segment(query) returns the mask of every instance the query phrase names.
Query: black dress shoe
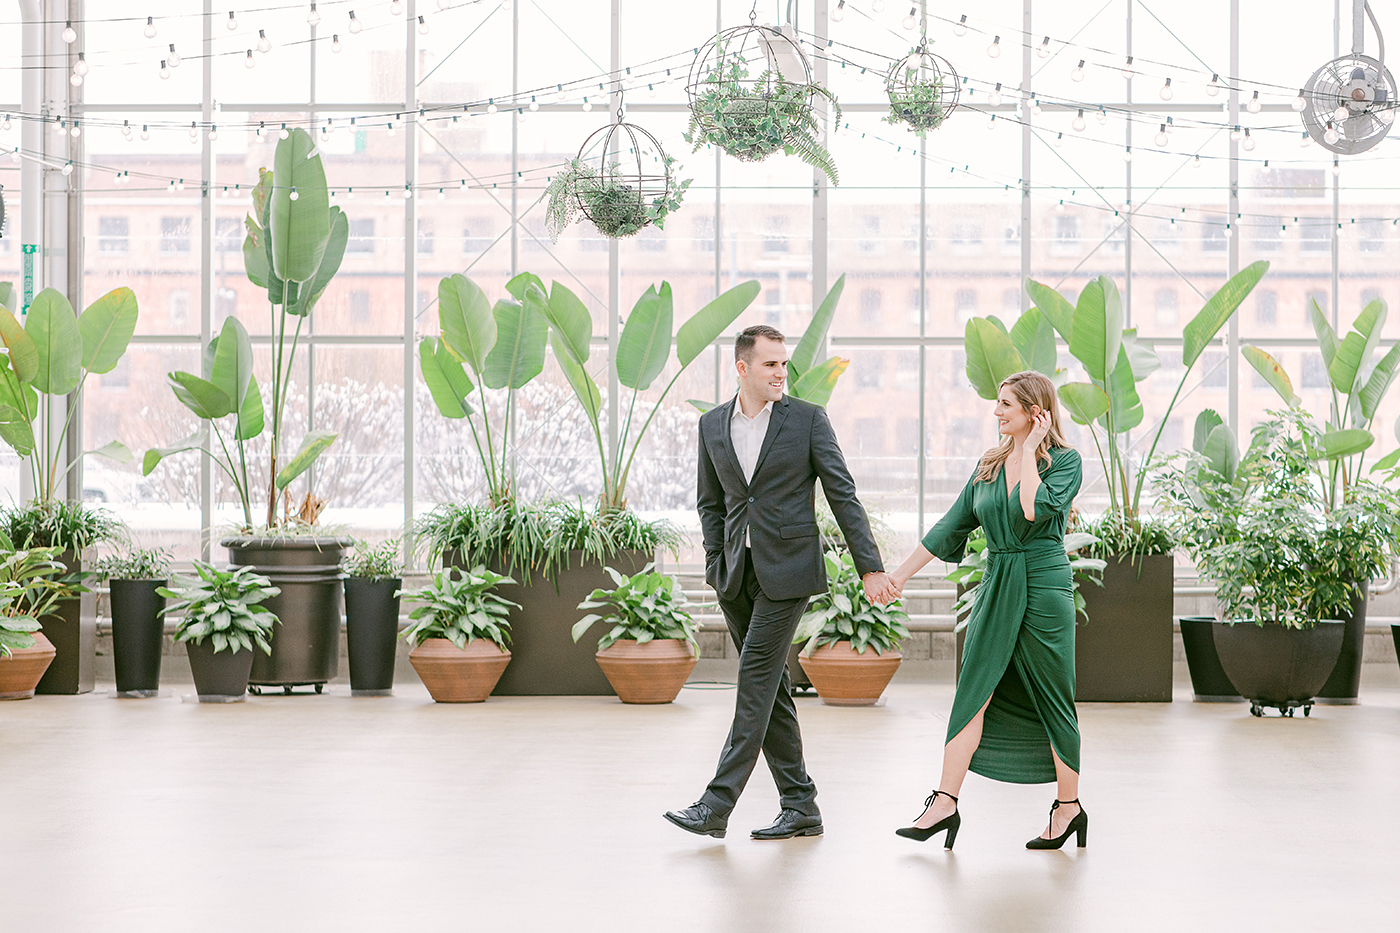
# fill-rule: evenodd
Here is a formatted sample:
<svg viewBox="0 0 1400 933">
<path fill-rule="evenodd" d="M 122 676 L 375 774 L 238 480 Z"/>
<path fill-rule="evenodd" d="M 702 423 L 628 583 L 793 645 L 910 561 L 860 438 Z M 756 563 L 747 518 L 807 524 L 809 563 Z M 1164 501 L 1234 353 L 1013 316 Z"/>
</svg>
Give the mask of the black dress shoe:
<svg viewBox="0 0 1400 933">
<path fill-rule="evenodd" d="M 770 826 L 751 831 L 751 838 L 762 840 L 775 840 L 792 838 L 798 836 L 811 836 L 822 835 L 823 831 L 822 818 L 818 815 L 807 815 L 793 809 L 784 808 Z"/>
<path fill-rule="evenodd" d="M 664 816 L 667 820 L 685 830 L 700 835 L 707 835 L 716 838 L 725 838 L 728 819 L 717 814 L 706 804 L 698 802 L 683 810 L 666 812 Z"/>
</svg>

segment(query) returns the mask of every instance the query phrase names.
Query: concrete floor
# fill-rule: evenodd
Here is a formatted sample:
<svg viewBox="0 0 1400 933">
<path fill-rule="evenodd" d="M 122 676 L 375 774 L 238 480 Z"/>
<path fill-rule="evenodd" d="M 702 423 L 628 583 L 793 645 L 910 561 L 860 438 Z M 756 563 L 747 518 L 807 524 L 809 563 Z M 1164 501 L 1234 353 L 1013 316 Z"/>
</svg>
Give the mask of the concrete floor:
<svg viewBox="0 0 1400 933">
<path fill-rule="evenodd" d="M 962 799 L 964 822 L 955 853 L 897 838 L 891 831 L 915 817 L 936 771 L 952 690 L 941 669 L 925 679 L 906 671 L 875 709 L 839 709 L 799 700 L 810 769 L 819 786 L 827 833 L 820 838 L 758 843 L 746 834 L 776 815 L 776 791 L 760 765 L 723 841 L 690 836 L 662 821 L 660 812 L 695 800 L 712 770 L 732 711 L 733 689 L 692 685 L 669 707 L 629 707 L 607 698 L 504 698 L 469 706 L 434 705 L 416 683 L 384 699 L 353 699 L 338 685 L 326 696 L 263 697 L 223 707 L 181 701 L 189 686 L 175 684 L 158 700 L 119 700 L 100 694 L 0 704 L 0 930 L 9 933 L 296 930 L 319 931 L 977 931 L 1392 931 L 1400 927 L 1397 842 L 1400 838 L 1400 679 L 1394 666 L 1368 665 L 1362 706 L 1316 708 L 1311 719 L 1252 719 L 1244 706 L 1194 704 L 1182 684 L 1172 705 L 1081 705 L 1085 771 L 1082 796 L 1092 817 L 1089 848 L 1028 853 L 1022 845 L 1042 827 L 1053 790 L 968 779 Z M 699 675 L 723 678 L 730 662 L 712 661 Z"/>
</svg>

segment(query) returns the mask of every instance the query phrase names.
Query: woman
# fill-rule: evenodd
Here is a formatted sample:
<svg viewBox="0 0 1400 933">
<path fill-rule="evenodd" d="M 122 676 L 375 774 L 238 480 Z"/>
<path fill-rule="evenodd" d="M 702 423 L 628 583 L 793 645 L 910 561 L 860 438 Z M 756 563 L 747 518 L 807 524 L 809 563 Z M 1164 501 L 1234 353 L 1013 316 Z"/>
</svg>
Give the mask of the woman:
<svg viewBox="0 0 1400 933">
<path fill-rule="evenodd" d="M 1056 782 L 1058 793 L 1046 831 L 1026 844 L 1031 849 L 1060 848 L 1071 834 L 1077 834 L 1078 847 L 1086 844 L 1087 816 L 1078 800 L 1079 737 L 1074 699 L 1074 607 L 1071 570 L 1062 544 L 1068 513 L 1081 482 L 1081 459 L 1062 436 L 1054 385 L 1041 373 L 1021 371 L 1000 383 L 995 413 L 1003 440 L 986 452 L 956 502 L 891 578 L 900 588 L 935 556 L 952 563 L 961 560 L 969 534 L 980 525 L 986 533 L 990 551 L 982 588 L 969 617 L 960 674 L 947 733 L 941 781 L 913 826 L 896 830 L 899 835 L 921 841 L 946 830 L 945 847 L 951 850 L 960 825 L 957 794 L 969 768 L 992 779 L 1018 783 Z"/>
</svg>

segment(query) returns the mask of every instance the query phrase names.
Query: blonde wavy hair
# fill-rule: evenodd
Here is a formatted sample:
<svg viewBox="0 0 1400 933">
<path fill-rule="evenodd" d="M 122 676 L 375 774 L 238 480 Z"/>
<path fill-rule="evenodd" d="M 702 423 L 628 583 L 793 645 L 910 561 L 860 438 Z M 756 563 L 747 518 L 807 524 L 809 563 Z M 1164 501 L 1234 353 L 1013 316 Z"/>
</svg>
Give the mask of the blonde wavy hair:
<svg viewBox="0 0 1400 933">
<path fill-rule="evenodd" d="M 1008 388 L 1029 418 L 1033 404 L 1050 414 L 1051 424 L 1048 432 L 1036 451 L 1036 460 L 1051 463 L 1049 449 L 1053 447 L 1069 447 L 1063 435 L 1060 424 L 1058 400 L 1054 384 L 1043 374 L 1033 371 L 1024 371 L 1012 375 L 1003 380 L 998 387 L 998 396 L 1002 388 Z M 989 449 L 982 455 L 976 476 L 977 481 L 990 482 L 995 478 L 999 469 L 1003 467 L 1013 448 L 1013 439 L 1006 435 L 997 446 Z"/>
</svg>

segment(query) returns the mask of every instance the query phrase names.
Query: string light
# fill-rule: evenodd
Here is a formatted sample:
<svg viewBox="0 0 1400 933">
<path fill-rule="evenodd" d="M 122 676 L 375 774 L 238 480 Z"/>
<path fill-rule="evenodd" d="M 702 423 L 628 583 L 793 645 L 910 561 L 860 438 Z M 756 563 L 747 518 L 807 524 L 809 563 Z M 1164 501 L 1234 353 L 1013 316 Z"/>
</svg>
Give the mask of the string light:
<svg viewBox="0 0 1400 933">
<path fill-rule="evenodd" d="M 403 6 L 401 0 L 392 0 L 390 7 L 391 13 L 394 15 L 402 15 L 403 11 Z"/>
<path fill-rule="evenodd" d="M 73 164 L 71 160 L 63 166 L 62 171 L 63 176 L 70 176 L 73 172 Z"/>
<path fill-rule="evenodd" d="M 1132 161 L 1132 150 L 1130 146 L 1126 146 L 1122 156 L 1124 162 L 1128 163 Z"/>
<path fill-rule="evenodd" d="M 8 131 L 11 127 L 11 120 L 9 114 L 5 114 L 2 122 L 0 122 L 0 130 Z M 128 136 L 130 131 L 128 123 L 127 128 Z"/>
<path fill-rule="evenodd" d="M 1159 92 L 1159 96 L 1162 100 L 1167 101 L 1171 100 L 1174 96 L 1172 88 L 1172 79 L 1168 76 L 1162 88 Z"/>
<path fill-rule="evenodd" d="M 210 141 L 216 141 L 219 137 L 217 125 L 212 125 L 207 135 Z"/>
<path fill-rule="evenodd" d="M 1243 133 L 1242 129 L 1239 125 L 1235 125 L 1231 132 L 1230 137 L 1233 141 L 1240 141 L 1243 137 Z"/>
<path fill-rule="evenodd" d="M 1324 141 L 1330 145 L 1335 144 L 1339 141 L 1340 135 L 1336 129 L 1332 121 L 1329 121 L 1324 132 Z"/>
<path fill-rule="evenodd" d="M 1062 148 L 1063 144 L 1063 133 L 1059 132 L 1053 142 L 1054 148 Z"/>
<path fill-rule="evenodd" d="M 254 68 L 256 64 L 252 50 L 248 49 L 246 53 L 245 63 L 245 68 L 250 69 Z"/>
<path fill-rule="evenodd" d="M 1085 60 L 1079 60 L 1079 62 L 1075 69 L 1072 71 L 1070 76 L 1072 81 L 1079 82 L 1083 81 L 1085 73 L 1084 70 Z"/>
<path fill-rule="evenodd" d="M 1081 107 L 1077 112 L 1076 116 L 1072 121 L 1071 125 L 1073 130 L 1077 132 L 1083 132 L 1086 127 L 1086 122 L 1084 116 L 1084 111 Z"/>
<path fill-rule="evenodd" d="M 332 52 L 337 54 L 341 52 L 342 48 L 342 44 L 339 39 L 338 34 L 333 34 L 331 46 Z"/>
<path fill-rule="evenodd" d="M 1260 112 L 1263 107 L 1259 98 L 1259 91 L 1255 90 L 1252 97 L 1249 101 L 1246 106 L 1247 111 L 1252 114 L 1256 114 Z"/>
<path fill-rule="evenodd" d="M 140 134 L 140 139 L 143 141 L 148 141 L 150 137 L 149 131 L 147 125 L 143 125 Z"/>
<path fill-rule="evenodd" d="M 362 24 L 355 15 L 354 11 L 352 9 L 349 13 L 349 31 L 353 34 L 358 34 L 363 28 Z"/>
<path fill-rule="evenodd" d="M 486 111 L 489 115 L 493 115 L 498 112 L 498 108 L 493 99 L 489 99 Z"/>
<path fill-rule="evenodd" d="M 1247 127 L 1244 131 L 1244 137 L 1240 147 L 1245 151 L 1253 151 L 1257 145 L 1251 135 L 1250 131 Z"/>
<path fill-rule="evenodd" d="M 144 36 L 149 39 L 155 38 L 157 34 L 157 30 L 154 21 L 154 17 L 148 16 L 146 25 L 143 30 Z"/>
<path fill-rule="evenodd" d="M 289 199 L 293 201 L 299 200 L 299 194 L 297 190 L 296 186 L 292 186 L 291 190 L 289 194 Z"/>
<path fill-rule="evenodd" d="M 532 95 L 529 107 L 530 112 L 537 112 L 539 109 L 539 105 L 534 95 Z"/>
<path fill-rule="evenodd" d="M 1169 144 L 1169 140 L 1165 122 L 1159 126 L 1160 128 L 1154 139 L 1155 144 L 1159 149 L 1164 148 Z"/>
<path fill-rule="evenodd" d="M 592 110 L 592 105 L 588 98 L 584 97 L 581 108 L 584 112 L 588 112 Z"/>
<path fill-rule="evenodd" d="M 122 135 L 129 141 L 132 137 L 132 130 L 128 120 L 123 120 Z M 9 121 L 7 116 L 2 128 L 7 129 L 9 128 Z"/>
<path fill-rule="evenodd" d="M 259 38 L 257 43 L 257 47 L 260 52 L 265 53 L 270 52 L 272 45 L 265 35 L 265 30 L 259 28 Z"/>
<path fill-rule="evenodd" d="M 388 136 L 392 138 L 396 135 L 396 122 L 392 119 L 386 124 L 386 132 Z"/>
<path fill-rule="evenodd" d="M 871 6 L 872 12 L 879 13 L 884 11 L 886 5 L 885 0 L 872 0 Z"/>
<path fill-rule="evenodd" d="M 989 105 L 994 107 L 1000 105 L 1003 101 L 1003 96 L 1001 90 L 1002 86 L 999 81 L 993 90 L 989 95 L 988 100 Z"/>
<path fill-rule="evenodd" d="M 235 31 L 238 27 L 238 23 L 234 11 L 230 10 L 228 16 L 226 27 L 229 31 Z"/>
<path fill-rule="evenodd" d="M 1193 163 L 1192 164 L 1193 168 L 1198 169 L 1202 166 L 1202 161 L 1200 155 L 1196 154 L 1193 159 Z"/>
<path fill-rule="evenodd" d="M 1350 118 L 1350 111 L 1346 103 L 1341 103 L 1333 114 L 1333 121 L 1341 123 Z"/>
<path fill-rule="evenodd" d="M 1333 165 L 1331 167 L 1331 172 L 1334 177 L 1339 177 L 1341 173 L 1340 165 L 1338 161 L 1334 159 Z"/>
<path fill-rule="evenodd" d="M 67 21 L 61 37 L 65 43 L 71 44 L 76 41 L 77 35 L 72 25 L 71 21 Z"/>
<path fill-rule="evenodd" d="M 82 132 L 78 120 L 75 119 L 69 131 L 72 138 L 76 138 L 80 137 Z"/>
<path fill-rule="evenodd" d="M 469 186 L 466 179 L 461 179 L 459 187 L 461 191 L 467 191 Z"/>
<path fill-rule="evenodd" d="M 1299 144 L 1299 147 L 1306 149 L 1311 145 L 1312 141 L 1308 132 L 1305 131 L 1301 133 Z"/>
<path fill-rule="evenodd" d="M 255 131 L 256 138 L 261 141 L 265 138 L 265 122 L 260 122 L 258 127 Z"/>
<path fill-rule="evenodd" d="M 403 191 L 402 196 L 404 200 L 412 199 L 413 193 L 412 188 L 406 184 Z"/>
<path fill-rule="evenodd" d="M 1043 40 L 1037 51 L 1038 56 L 1043 59 L 1048 57 L 1050 53 L 1049 46 L 1050 38 L 1047 34 Z"/>
<path fill-rule="evenodd" d="M 991 130 L 995 128 L 996 114 L 992 114 L 986 126 L 987 130 Z"/>
<path fill-rule="evenodd" d="M 321 17 L 317 9 L 317 4 L 313 1 L 310 5 L 310 10 L 307 17 L 307 21 L 310 26 L 317 26 L 321 21 Z"/>
<path fill-rule="evenodd" d="M 79 74 L 76 71 L 71 74 L 69 80 L 71 85 L 75 87 L 81 86 L 84 80 L 83 76 Z"/>
<path fill-rule="evenodd" d="M 838 0 L 837 7 L 829 12 L 829 21 L 835 22 L 839 22 L 843 20 L 845 16 L 845 0 Z"/>
<path fill-rule="evenodd" d="M 284 140 L 289 138 L 290 134 L 286 123 L 282 123 L 279 133 L 279 138 Z"/>
<path fill-rule="evenodd" d="M 1108 119 L 1106 111 L 1101 104 L 1096 116 L 1097 122 L 1101 125 L 1105 125 Z"/>
<path fill-rule="evenodd" d="M 917 26 L 917 8 L 912 6 L 909 13 L 902 21 L 902 25 L 905 30 L 911 31 Z"/>
<path fill-rule="evenodd" d="M 438 201 L 445 201 L 446 197 L 445 192 L 443 188 L 438 188 Z"/>
<path fill-rule="evenodd" d="M 1033 116 L 1038 116 L 1042 113 L 1042 109 L 1038 102 L 1038 98 L 1033 98 L 1031 102 L 1031 107 L 1030 109 Z"/>
<path fill-rule="evenodd" d="M 966 14 L 962 14 L 959 21 L 952 28 L 954 35 L 960 37 L 965 36 L 967 31 L 967 25 L 966 27 L 967 18 Z"/>
<path fill-rule="evenodd" d="M 437 0 L 437 5 L 439 10 L 446 10 L 450 8 L 451 4 L 451 0 Z"/>
<path fill-rule="evenodd" d="M 1125 65 L 1120 70 L 1121 75 L 1126 79 L 1131 79 L 1134 73 L 1132 69 L 1134 58 L 1133 56 L 1129 55 L 1126 59 Z"/>
<path fill-rule="evenodd" d="M 517 108 L 517 119 L 519 123 L 523 123 L 527 122 L 527 116 L 526 112 L 524 108 Z"/>
<path fill-rule="evenodd" d="M 196 122 L 192 121 L 190 125 L 189 136 L 191 142 L 198 142 L 198 127 Z"/>
<path fill-rule="evenodd" d="M 165 60 L 162 60 L 160 66 L 159 75 L 161 79 L 168 79 L 170 76 L 170 71 Z"/>
<path fill-rule="evenodd" d="M 1211 81 L 1207 85 L 1205 90 L 1208 96 L 1213 97 L 1217 96 L 1221 89 L 1221 85 L 1218 74 L 1213 74 Z"/>
<path fill-rule="evenodd" d="M 423 15 L 418 15 L 417 19 L 418 21 L 418 30 L 420 34 L 425 35 L 429 34 L 430 28 Z"/>
<path fill-rule="evenodd" d="M 1000 56 L 1001 52 L 1000 45 L 1000 36 L 995 36 L 993 41 L 987 48 L 986 52 L 989 57 L 994 59 Z"/>
<path fill-rule="evenodd" d="M 85 59 L 85 52 L 78 52 L 78 59 L 73 68 L 74 73 L 80 76 L 86 76 L 89 72 L 89 66 Z"/>
<path fill-rule="evenodd" d="M 1297 95 L 1290 105 L 1295 112 L 1301 112 L 1306 106 L 1303 89 L 1300 88 Z"/>
<path fill-rule="evenodd" d="M 182 60 L 176 51 L 174 43 L 169 43 L 169 53 L 167 61 L 172 69 L 178 67 Z"/>
<path fill-rule="evenodd" d="M 179 178 L 176 182 L 176 190 L 184 190 L 185 186 L 184 178 Z"/>
</svg>

